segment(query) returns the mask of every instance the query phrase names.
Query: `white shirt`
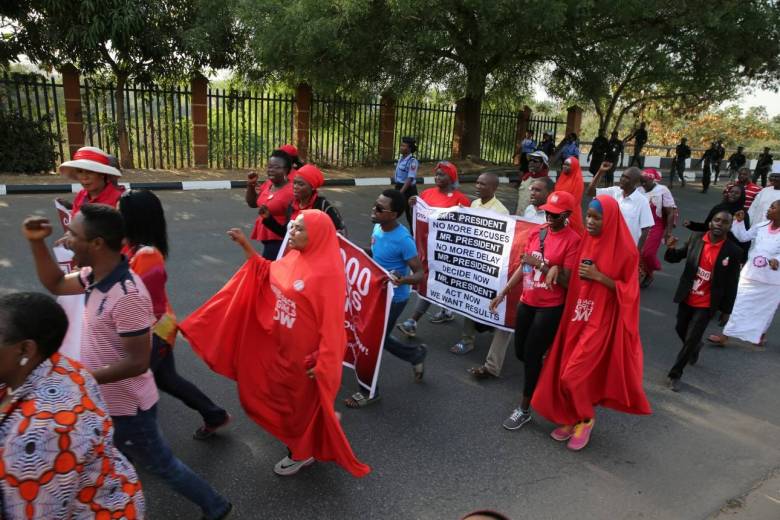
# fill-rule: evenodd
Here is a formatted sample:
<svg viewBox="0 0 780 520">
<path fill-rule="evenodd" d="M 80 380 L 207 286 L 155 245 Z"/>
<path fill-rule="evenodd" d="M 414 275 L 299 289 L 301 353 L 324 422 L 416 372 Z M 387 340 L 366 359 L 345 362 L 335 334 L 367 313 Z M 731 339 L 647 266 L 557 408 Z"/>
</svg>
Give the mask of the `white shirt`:
<svg viewBox="0 0 780 520">
<path fill-rule="evenodd" d="M 529 204 L 525 209 L 522 217 L 527 220 L 535 223 L 542 224 L 546 222 L 546 212 L 531 204 Z"/>
<path fill-rule="evenodd" d="M 757 194 L 748 211 L 751 226 L 754 226 L 762 222 L 766 221 L 766 213 L 770 205 L 776 200 L 780 200 L 780 190 L 776 190 L 773 186 L 769 186 L 764 188 Z"/>
<path fill-rule="evenodd" d="M 624 197 L 622 189 L 618 186 L 597 189 L 597 195 L 607 195 L 615 199 L 618 203 L 622 214 L 636 245 L 641 237 L 642 229 L 654 226 L 654 220 L 648 199 L 637 189 L 632 192 L 628 197 Z"/>
<path fill-rule="evenodd" d="M 758 225 L 754 225 L 746 231 L 744 222 L 735 221 L 732 226 L 731 231 L 737 239 L 742 242 L 753 240 L 748 254 L 748 259 L 743 268 L 741 276 L 747 279 L 774 285 L 780 285 L 780 270 L 774 271 L 769 267 L 769 260 L 773 259 L 780 260 L 780 230 L 771 230 L 768 222 Z"/>
<path fill-rule="evenodd" d="M 670 190 L 666 186 L 656 183 L 653 189 L 649 193 L 641 186 L 637 187 L 636 191 L 639 191 L 647 198 L 651 205 L 651 211 L 654 206 L 655 208 L 656 214 L 660 219 L 663 215 L 662 208 L 676 208 L 676 204 Z"/>
</svg>

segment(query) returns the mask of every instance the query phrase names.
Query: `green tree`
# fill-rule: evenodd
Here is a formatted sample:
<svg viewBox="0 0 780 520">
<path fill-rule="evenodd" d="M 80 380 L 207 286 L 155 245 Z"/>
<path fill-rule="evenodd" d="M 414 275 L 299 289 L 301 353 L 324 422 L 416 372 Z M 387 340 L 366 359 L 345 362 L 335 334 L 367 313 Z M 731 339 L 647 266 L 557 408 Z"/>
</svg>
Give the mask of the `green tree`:
<svg viewBox="0 0 780 520">
<path fill-rule="evenodd" d="M 679 114 L 696 113 L 724 100 L 733 99 L 748 82 L 771 82 L 780 68 L 780 9 L 774 0 L 726 0 L 719 2 L 699 0 L 605 0 L 597 2 L 573 2 L 567 17 L 566 38 L 559 40 L 553 52 L 555 67 L 548 84 L 549 90 L 559 96 L 592 104 L 602 129 L 618 128 L 626 115 L 632 113 L 638 116 L 650 105 Z"/>
<path fill-rule="evenodd" d="M 478 156 L 480 143 L 480 112 L 483 99 L 491 90 L 506 91 L 509 84 L 516 91 L 531 82 L 534 65 L 547 58 L 547 49 L 538 41 L 552 39 L 564 18 L 565 0 L 553 0 L 545 3 L 529 0 L 434 0 L 427 2 L 411 0 L 242 0 L 238 15 L 252 36 L 248 43 L 252 61 L 243 65 L 246 73 L 260 77 L 272 75 L 292 81 L 307 81 L 317 88 L 361 88 L 398 94 L 432 85 L 443 87 L 462 100 L 466 124 L 460 153 Z"/>
<path fill-rule="evenodd" d="M 54 0 L 28 0 L 23 7 L 3 13 L 15 28 L 8 45 L 12 52 L 24 52 L 33 62 L 46 66 L 61 67 L 71 62 L 87 73 L 109 69 L 116 78 L 115 91 L 117 129 L 122 167 L 133 167 L 129 144 L 122 93 L 128 81 L 147 82 L 154 78 L 181 79 L 206 66 L 222 67 L 231 65 L 236 58 L 234 42 L 241 37 L 240 28 L 233 22 L 230 2 L 213 0 L 76 0 L 65 2 Z"/>
</svg>

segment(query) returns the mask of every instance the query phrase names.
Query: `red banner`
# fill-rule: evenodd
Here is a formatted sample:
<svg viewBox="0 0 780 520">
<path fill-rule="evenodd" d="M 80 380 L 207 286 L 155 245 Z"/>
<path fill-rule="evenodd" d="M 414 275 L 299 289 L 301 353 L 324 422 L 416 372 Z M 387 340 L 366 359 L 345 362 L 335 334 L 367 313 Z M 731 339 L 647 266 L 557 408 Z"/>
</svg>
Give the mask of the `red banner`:
<svg viewBox="0 0 780 520">
<path fill-rule="evenodd" d="M 393 295 L 393 290 L 388 273 L 361 249 L 339 235 L 339 242 L 344 263 L 347 282 L 347 298 L 345 312 L 345 326 L 347 330 L 347 344 L 344 365 L 354 369 L 358 383 L 370 393 L 370 397 L 374 397 L 386 331 L 388 315 Z"/>
</svg>

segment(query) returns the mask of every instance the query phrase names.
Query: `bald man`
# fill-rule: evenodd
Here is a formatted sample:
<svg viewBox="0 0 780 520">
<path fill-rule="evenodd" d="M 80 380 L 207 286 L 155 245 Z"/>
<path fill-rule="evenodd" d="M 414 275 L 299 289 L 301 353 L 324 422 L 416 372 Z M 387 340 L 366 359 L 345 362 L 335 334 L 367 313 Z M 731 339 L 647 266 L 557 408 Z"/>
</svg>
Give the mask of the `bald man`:
<svg viewBox="0 0 780 520">
<path fill-rule="evenodd" d="M 621 212 L 632 236 L 640 252 L 650 228 L 654 225 L 654 218 L 647 198 L 637 190 L 641 179 L 641 171 L 636 167 L 627 168 L 621 175 L 618 186 L 613 186 L 605 188 L 596 188 L 602 176 L 611 169 L 612 163 L 604 162 L 588 187 L 587 192 L 589 196 L 607 195 L 615 199 L 619 204 Z"/>
<path fill-rule="evenodd" d="M 478 198 L 471 203 L 471 208 L 480 208 L 496 212 L 505 215 L 509 214 L 508 210 L 498 199 L 495 194 L 499 186 L 499 178 L 495 173 L 487 172 L 479 175 L 475 185 L 476 189 L 476 194 Z"/>
</svg>

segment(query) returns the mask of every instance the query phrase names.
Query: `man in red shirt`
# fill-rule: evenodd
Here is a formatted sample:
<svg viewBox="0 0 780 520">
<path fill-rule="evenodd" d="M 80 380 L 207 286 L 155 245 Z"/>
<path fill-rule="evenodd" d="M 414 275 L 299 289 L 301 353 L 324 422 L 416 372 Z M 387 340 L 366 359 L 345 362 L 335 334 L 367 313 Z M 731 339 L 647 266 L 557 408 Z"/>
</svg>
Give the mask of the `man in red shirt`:
<svg viewBox="0 0 780 520">
<path fill-rule="evenodd" d="M 745 193 L 745 204 L 744 209 L 747 211 L 750 207 L 757 194 L 763 189 L 758 185 L 752 182 L 749 167 L 744 167 L 739 168 L 736 182 L 728 183 L 723 193 L 727 193 L 730 188 L 736 184 L 743 186 Z"/>
<path fill-rule="evenodd" d="M 693 233 L 683 248 L 675 248 L 678 239 L 672 235 L 667 242 L 667 250 L 664 257 L 667 262 L 675 263 L 688 258 L 673 301 L 679 304 L 677 316 L 676 331 L 683 344 L 675 363 L 668 375 L 670 388 L 677 393 L 680 389 L 680 379 L 687 364 L 696 364 L 702 345 L 702 337 L 710 320 L 717 310 L 721 312 L 721 321 L 724 325 L 732 309 L 735 300 L 743 251 L 739 246 L 727 238 L 733 218 L 726 210 L 715 214 L 709 224 L 709 231 L 703 234 Z"/>
</svg>

